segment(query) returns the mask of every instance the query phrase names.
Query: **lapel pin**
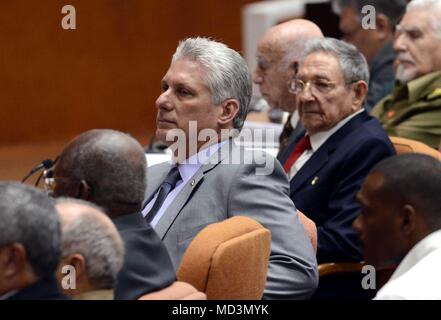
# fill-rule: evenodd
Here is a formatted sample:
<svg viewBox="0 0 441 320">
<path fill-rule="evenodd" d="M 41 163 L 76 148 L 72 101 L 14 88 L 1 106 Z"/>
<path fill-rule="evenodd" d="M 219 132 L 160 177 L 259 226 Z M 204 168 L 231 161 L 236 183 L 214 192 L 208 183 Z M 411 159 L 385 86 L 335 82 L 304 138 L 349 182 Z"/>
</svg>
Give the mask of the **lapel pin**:
<svg viewBox="0 0 441 320">
<path fill-rule="evenodd" d="M 192 178 L 190 185 L 193 186 L 194 186 L 195 182 L 194 178 L 193 180 Z"/>
<path fill-rule="evenodd" d="M 319 178 L 320 177 L 315 176 L 317 177 L 313 177 L 315 178 L 311 181 L 311 185 L 315 185 L 317 182 Z"/>
</svg>

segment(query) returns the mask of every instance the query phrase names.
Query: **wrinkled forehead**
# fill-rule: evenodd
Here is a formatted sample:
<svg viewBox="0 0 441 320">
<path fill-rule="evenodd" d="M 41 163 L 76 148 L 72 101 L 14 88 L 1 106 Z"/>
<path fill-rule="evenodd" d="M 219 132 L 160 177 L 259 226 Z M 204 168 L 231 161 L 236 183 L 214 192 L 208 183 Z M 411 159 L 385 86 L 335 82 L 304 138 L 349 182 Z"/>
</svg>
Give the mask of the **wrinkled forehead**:
<svg viewBox="0 0 441 320">
<path fill-rule="evenodd" d="M 433 27 L 435 17 L 437 18 L 441 18 L 441 12 L 432 13 L 426 8 L 418 8 L 407 12 L 396 28 L 398 32 L 406 32 L 419 31 L 425 34 L 435 34 L 434 25 Z"/>
<path fill-rule="evenodd" d="M 325 78 L 329 80 L 343 80 L 343 76 L 342 72 L 338 58 L 334 55 L 330 53 L 324 52 L 315 52 L 308 55 L 300 62 L 297 76 L 300 78 Z"/>
</svg>

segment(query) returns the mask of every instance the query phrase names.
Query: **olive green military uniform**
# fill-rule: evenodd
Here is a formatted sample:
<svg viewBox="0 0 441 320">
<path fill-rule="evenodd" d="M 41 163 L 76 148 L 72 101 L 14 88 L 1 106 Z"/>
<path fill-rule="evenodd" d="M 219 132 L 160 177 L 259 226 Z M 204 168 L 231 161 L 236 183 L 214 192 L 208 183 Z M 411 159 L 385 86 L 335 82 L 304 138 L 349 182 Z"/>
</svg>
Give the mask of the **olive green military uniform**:
<svg viewBox="0 0 441 320">
<path fill-rule="evenodd" d="M 408 82 L 406 85 L 399 85 L 395 87 L 393 94 L 386 97 L 379 102 L 371 111 L 371 115 L 379 119 L 385 129 L 390 136 L 396 136 L 420 141 L 434 148 L 438 148 L 441 141 L 441 72 L 434 72 Z"/>
</svg>

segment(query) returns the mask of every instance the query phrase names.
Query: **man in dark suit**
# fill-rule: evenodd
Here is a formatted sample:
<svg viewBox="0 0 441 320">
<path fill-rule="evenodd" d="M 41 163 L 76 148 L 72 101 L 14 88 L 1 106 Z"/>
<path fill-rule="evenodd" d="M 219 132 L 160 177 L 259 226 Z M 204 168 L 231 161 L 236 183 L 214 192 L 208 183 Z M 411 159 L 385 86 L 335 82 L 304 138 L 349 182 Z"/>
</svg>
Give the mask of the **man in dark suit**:
<svg viewBox="0 0 441 320">
<path fill-rule="evenodd" d="M 301 122 L 306 130 L 282 155 L 280 159 L 290 180 L 290 195 L 297 208 L 317 224 L 318 242 L 317 258 L 319 263 L 342 261 L 348 262 L 361 261 L 362 255 L 357 235 L 351 226 L 360 209 L 355 197 L 363 180 L 373 166 L 382 159 L 394 154 L 394 149 L 387 135 L 378 121 L 367 114 L 362 105 L 367 92 L 369 75 L 366 61 L 355 47 L 340 40 L 327 38 L 311 41 L 306 45 L 305 56 L 300 65 L 298 75 L 290 84 L 291 89 L 297 96 L 297 104 Z M 315 296 L 324 297 L 321 283 Z M 325 293 L 330 293 L 336 298 L 338 286 Z"/>
<path fill-rule="evenodd" d="M 6 299 L 15 300 L 64 299 L 66 298 L 60 293 L 54 276 L 60 256 L 61 248 L 61 239 L 59 219 L 52 201 L 43 193 L 39 190 L 25 185 L 11 182 L 0 182 L 0 300 Z"/>
<path fill-rule="evenodd" d="M 115 299 L 136 299 L 147 293 L 165 288 L 175 282 L 175 273 L 168 252 L 155 232 L 145 221 L 140 213 L 146 187 L 146 161 L 143 149 L 136 140 L 123 133 L 112 130 L 92 130 L 82 134 L 71 142 L 63 151 L 58 160 L 53 171 L 54 197 L 66 196 L 86 200 L 96 204 L 104 209 L 116 226 L 125 244 L 126 254 L 123 266 L 117 277 L 117 282 L 115 292 Z"/>
<path fill-rule="evenodd" d="M 157 115 L 157 137 L 168 144 L 174 152 L 174 163 L 164 163 L 149 168 L 149 182 L 144 213 L 168 248 L 175 267 L 178 268 L 183 254 L 196 234 L 206 226 L 239 215 L 247 216 L 256 220 L 271 231 L 272 240 L 267 279 L 264 298 L 273 299 L 306 298 L 311 296 L 317 285 L 316 262 L 312 246 L 298 218 L 295 207 L 288 195 L 288 182 L 281 166 L 272 156 L 262 151 L 251 151 L 235 145 L 231 138 L 242 128 L 251 96 L 251 75 L 243 58 L 235 51 L 223 44 L 204 38 L 190 38 L 181 42 L 174 55 L 170 66 L 162 81 L 162 92 L 156 101 Z"/>
</svg>

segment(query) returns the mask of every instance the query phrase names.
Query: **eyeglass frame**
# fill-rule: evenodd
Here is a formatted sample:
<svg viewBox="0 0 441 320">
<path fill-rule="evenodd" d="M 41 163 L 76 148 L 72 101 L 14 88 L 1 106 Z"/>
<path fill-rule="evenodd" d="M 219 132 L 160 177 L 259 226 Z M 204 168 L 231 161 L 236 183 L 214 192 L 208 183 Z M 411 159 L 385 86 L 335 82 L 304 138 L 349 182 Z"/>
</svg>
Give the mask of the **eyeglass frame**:
<svg viewBox="0 0 441 320">
<path fill-rule="evenodd" d="M 51 169 L 44 170 L 43 173 L 43 178 L 44 188 L 48 196 L 49 196 L 53 197 L 55 189 L 57 184 L 56 181 L 59 180 L 70 181 L 78 183 L 81 185 L 82 184 L 88 189 L 90 190 L 91 188 L 90 184 L 85 180 L 84 179 L 80 179 L 68 177 L 54 177 L 53 174 L 53 168 L 49 168 Z"/>
<path fill-rule="evenodd" d="M 332 91 L 336 86 L 336 82 L 332 81 L 322 80 L 327 82 L 328 88 L 326 91 L 322 91 L 312 84 L 315 81 L 319 81 L 314 79 L 313 80 L 309 80 L 305 82 L 303 80 L 296 78 L 292 78 L 294 79 L 289 80 L 287 84 L 289 93 L 298 95 L 300 93 L 304 92 L 306 89 L 306 87 L 310 87 L 311 93 L 315 92 L 321 94 L 321 95 L 325 95 Z M 296 92 L 299 90 L 295 84 L 297 82 L 304 83 L 304 87 L 300 92 Z M 360 80 L 354 80 L 352 81 L 344 84 L 347 88 L 348 87 L 353 84 L 359 81 Z M 293 86 L 295 86 L 295 89 L 293 89 Z"/>
</svg>

